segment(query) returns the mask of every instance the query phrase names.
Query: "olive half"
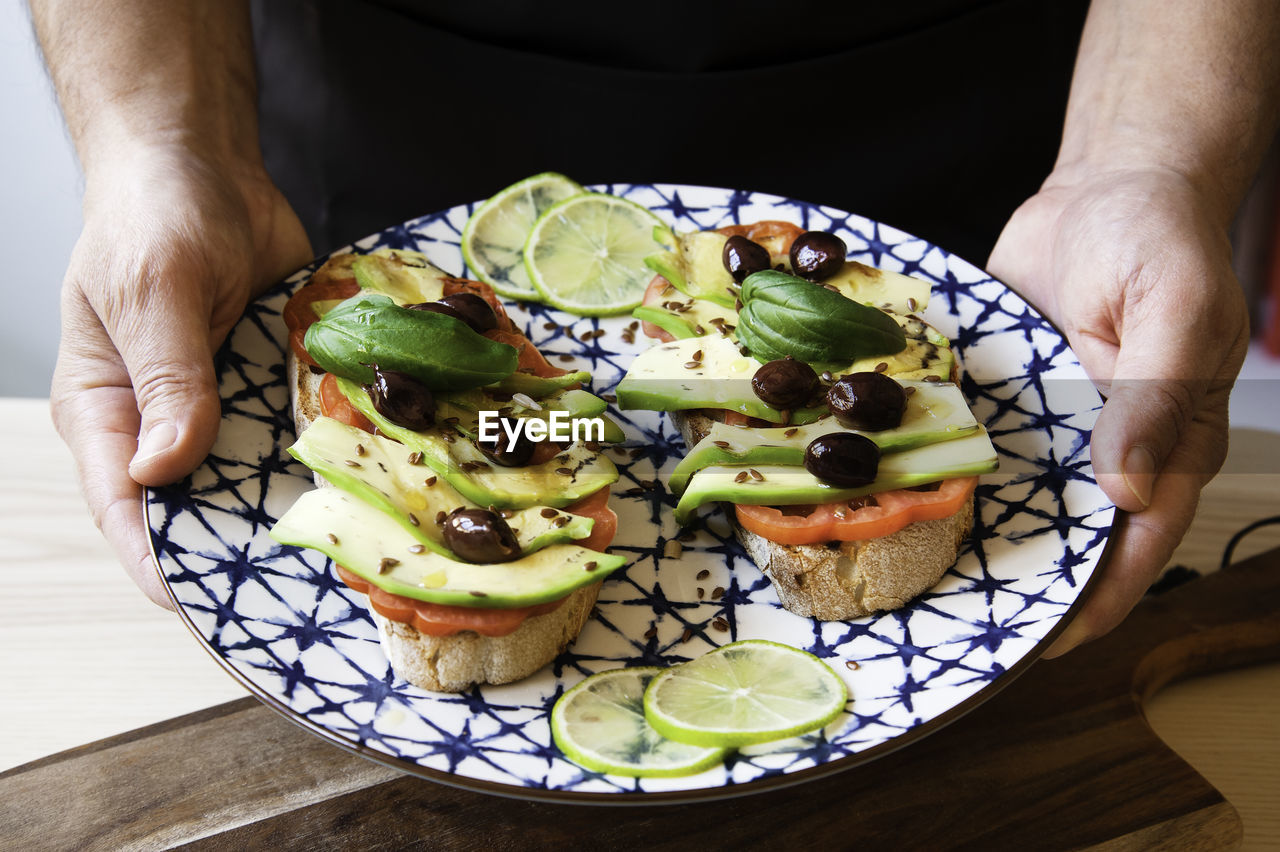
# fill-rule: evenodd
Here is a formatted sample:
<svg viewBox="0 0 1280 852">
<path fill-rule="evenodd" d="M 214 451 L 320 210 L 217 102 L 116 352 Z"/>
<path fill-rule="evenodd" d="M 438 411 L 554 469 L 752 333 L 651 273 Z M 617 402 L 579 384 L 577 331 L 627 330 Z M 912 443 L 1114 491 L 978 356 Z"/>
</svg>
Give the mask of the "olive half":
<svg viewBox="0 0 1280 852">
<path fill-rule="evenodd" d="M 498 465 L 506 467 L 520 467 L 529 463 L 536 449 L 536 443 L 528 437 L 523 428 L 515 428 L 523 425 L 516 418 L 500 417 L 496 440 L 489 441 L 477 437 L 476 444 L 484 454 Z M 507 426 L 513 427 L 516 434 L 514 446 L 510 442 Z"/>
<path fill-rule="evenodd" d="M 512 561 L 521 555 L 518 540 L 508 524 L 500 515 L 487 509 L 460 507 L 449 514 L 443 522 L 442 531 L 445 544 L 461 559 L 473 563 L 495 563 Z"/>
<path fill-rule="evenodd" d="M 496 328 L 498 323 L 496 313 L 486 300 L 473 293 L 462 292 L 446 296 L 437 301 L 406 305 L 409 309 L 439 313 L 451 316 L 465 323 L 479 334 Z"/>
<path fill-rule="evenodd" d="M 722 252 L 722 263 L 737 283 L 742 283 L 747 276 L 756 272 L 771 268 L 771 258 L 767 249 L 744 236 L 735 235 L 728 238 Z"/>
<path fill-rule="evenodd" d="M 844 376 L 828 389 L 827 402 L 837 421 L 845 427 L 865 431 L 877 431 L 894 428 L 900 425 L 905 412 L 907 400 L 903 387 L 893 379 L 879 372 L 860 372 Z"/>
<path fill-rule="evenodd" d="M 877 474 L 880 451 L 875 442 L 863 435 L 850 432 L 839 432 L 816 437 L 807 447 L 803 466 L 816 477 L 839 487 L 861 487 L 874 481 Z"/>
<path fill-rule="evenodd" d="M 400 371 L 382 369 L 373 365 L 374 381 L 365 387 L 377 412 L 395 424 L 414 431 L 422 431 L 434 425 L 436 408 L 433 396 L 428 388 L 416 378 Z"/>
<path fill-rule="evenodd" d="M 845 262 L 847 251 L 845 243 L 837 236 L 831 233 L 822 231 L 807 231 L 794 240 L 790 249 L 789 256 L 792 268 L 794 274 L 811 281 L 823 281 L 838 272 Z"/>
<path fill-rule="evenodd" d="M 752 388 L 756 396 L 768 405 L 777 409 L 792 409 L 801 407 L 808 401 L 818 387 L 819 377 L 809 364 L 788 357 L 771 361 L 757 369 L 752 379 Z"/>
</svg>

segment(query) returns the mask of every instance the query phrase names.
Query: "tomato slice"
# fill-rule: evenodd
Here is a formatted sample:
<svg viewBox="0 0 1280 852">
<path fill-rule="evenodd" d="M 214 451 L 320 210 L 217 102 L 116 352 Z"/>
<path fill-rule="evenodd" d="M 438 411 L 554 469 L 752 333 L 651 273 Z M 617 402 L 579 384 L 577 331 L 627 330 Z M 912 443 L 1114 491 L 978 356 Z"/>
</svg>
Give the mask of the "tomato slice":
<svg viewBox="0 0 1280 852">
<path fill-rule="evenodd" d="M 736 518 L 744 528 L 779 544 L 814 544 L 830 541 L 858 541 L 887 536 L 916 521 L 944 519 L 960 510 L 972 494 L 978 481 L 977 477 L 943 480 L 936 490 L 899 489 L 871 495 L 873 503 L 854 509 L 843 501 L 807 507 L 780 507 L 735 505 Z"/>
<path fill-rule="evenodd" d="M 768 250 L 775 262 L 788 257 L 792 242 L 806 231 L 793 223 L 777 220 L 765 220 L 753 223 L 727 226 L 717 229 L 718 232 L 727 236 L 743 236 L 755 242 Z"/>
<path fill-rule="evenodd" d="M 663 300 L 663 294 L 669 288 L 674 289 L 667 279 L 660 275 L 655 275 L 647 287 L 642 300 L 643 305 L 660 305 Z M 641 327 L 644 334 L 648 337 L 664 342 L 670 342 L 675 340 L 674 336 L 657 325 L 644 320 Z"/>
<path fill-rule="evenodd" d="M 577 544 L 588 549 L 603 552 L 613 540 L 618 526 L 618 518 L 615 512 L 608 507 L 609 487 L 604 487 L 566 507 L 565 511 L 591 518 L 594 522 L 591 533 L 587 538 L 578 540 Z"/>
<path fill-rule="evenodd" d="M 568 597 L 533 606 L 508 609 L 490 609 L 444 605 L 417 600 L 387 592 L 337 564 L 336 569 L 340 579 L 355 591 L 368 595 L 371 608 L 388 619 L 411 625 L 425 635 L 446 636 L 469 630 L 491 637 L 507 635 L 515 631 L 527 618 L 553 611 L 561 606 Z"/>
<path fill-rule="evenodd" d="M 569 371 L 550 364 L 525 335 L 518 331 L 490 330 L 484 336 L 496 342 L 508 344 L 516 348 L 518 353 L 517 370 L 527 372 L 539 377 L 550 378 L 566 374 Z"/>
<path fill-rule="evenodd" d="M 338 386 L 336 377 L 332 374 L 326 373 L 320 384 L 319 391 L 321 413 L 326 416 L 348 425 L 361 429 L 372 434 L 375 428 L 373 423 L 354 407 L 342 392 Z"/>
<path fill-rule="evenodd" d="M 449 277 L 444 280 L 443 295 L 447 296 L 465 292 L 480 296 L 487 302 L 494 311 L 498 321 L 498 330 L 517 332 L 515 324 L 510 319 L 496 292 L 487 284 L 483 282 L 466 279 Z"/>
</svg>

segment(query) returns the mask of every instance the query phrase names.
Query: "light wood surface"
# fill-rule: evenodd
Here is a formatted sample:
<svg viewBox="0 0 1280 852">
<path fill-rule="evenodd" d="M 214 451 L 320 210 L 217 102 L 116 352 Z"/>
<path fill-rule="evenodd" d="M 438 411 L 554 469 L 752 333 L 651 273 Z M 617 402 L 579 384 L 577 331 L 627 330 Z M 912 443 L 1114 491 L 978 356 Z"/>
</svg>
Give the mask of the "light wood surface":
<svg viewBox="0 0 1280 852">
<path fill-rule="evenodd" d="M 99 537 L 80 498 L 71 456 L 55 435 L 44 401 L 0 399 L 0 444 L 9 450 L 0 483 L 0 680 L 5 686 L 0 708 L 0 771 L 57 751 L 244 695 L 244 691 L 215 663 L 173 615 L 150 604 L 134 588 Z M 1280 848 L 1280 712 L 1280 666 L 1266 666 L 1188 681 L 1167 689 L 1148 703 L 1148 716 L 1159 734 L 1222 790 L 1245 818 L 1245 848 Z M 1230 535 L 1251 520 L 1280 512 L 1280 433 L 1243 430 L 1235 436 L 1227 471 L 1206 489 L 1196 523 L 1172 561 L 1203 571 L 1214 570 Z M 1237 559 L 1280 545 L 1280 527 L 1254 533 L 1238 548 Z"/>
</svg>

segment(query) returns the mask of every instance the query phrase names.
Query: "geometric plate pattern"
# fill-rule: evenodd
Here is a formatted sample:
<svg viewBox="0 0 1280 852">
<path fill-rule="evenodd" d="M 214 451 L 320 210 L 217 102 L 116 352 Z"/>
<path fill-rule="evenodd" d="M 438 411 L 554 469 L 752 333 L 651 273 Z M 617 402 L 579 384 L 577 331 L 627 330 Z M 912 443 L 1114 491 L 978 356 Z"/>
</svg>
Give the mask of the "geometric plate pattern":
<svg viewBox="0 0 1280 852">
<path fill-rule="evenodd" d="M 428 693 L 396 677 L 387 664 L 362 597 L 339 582 L 323 555 L 277 544 L 266 535 L 274 521 L 311 483 L 310 473 L 284 451 L 294 438 L 284 371 L 285 330 L 280 314 L 287 297 L 325 258 L 318 259 L 251 306 L 217 357 L 224 416 L 217 442 L 205 463 L 182 484 L 149 490 L 145 499 L 154 551 L 171 595 L 194 634 L 235 677 L 285 716 L 341 746 L 424 777 L 504 795 L 581 802 L 652 802 L 738 795 L 813 778 L 876 758 L 939 727 L 988 698 L 1037 657 L 1082 595 L 1105 548 L 1115 510 L 1093 480 L 1088 441 L 1102 401 L 1061 335 L 1021 298 L 964 260 L 909 234 L 832 208 L 758 193 L 673 185 L 595 186 L 646 206 L 680 231 L 774 218 L 840 234 L 856 260 L 931 280 L 934 292 L 924 318 L 952 338 L 963 369 L 963 389 L 999 451 L 1002 470 L 980 480 L 974 536 L 939 585 L 900 611 L 847 622 L 818 622 L 782 611 L 770 585 L 733 539 L 718 508 L 682 531 L 670 517 L 675 500 L 660 484 L 686 448 L 664 414 L 609 411 L 627 434 L 612 502 L 621 520 L 612 550 L 630 561 L 604 583 L 596 611 L 576 642 L 550 666 L 523 682 L 451 695 Z M 828 661 L 846 681 L 852 697 L 844 715 L 820 733 L 739 752 L 722 766 L 688 778 L 638 780 L 587 772 L 564 759 L 551 742 L 547 714 L 558 696 L 591 673 L 621 666 L 678 664 L 728 641 L 762 637 L 801 647 Z M 586 319 L 534 304 L 508 308 L 540 349 L 565 366 L 593 371 L 595 393 L 609 394 L 647 339 L 626 345 L 620 334 L 631 318 Z M 393 247 L 422 251 L 444 270 L 467 274 L 457 244 L 472 206 L 462 206 L 394 226 L 340 251 Z"/>
</svg>

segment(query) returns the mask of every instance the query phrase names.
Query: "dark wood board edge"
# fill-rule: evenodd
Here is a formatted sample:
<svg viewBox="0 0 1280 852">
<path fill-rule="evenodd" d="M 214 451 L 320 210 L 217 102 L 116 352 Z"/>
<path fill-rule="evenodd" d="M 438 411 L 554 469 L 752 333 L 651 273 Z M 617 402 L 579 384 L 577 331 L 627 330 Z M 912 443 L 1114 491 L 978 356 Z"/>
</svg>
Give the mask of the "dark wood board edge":
<svg viewBox="0 0 1280 852">
<path fill-rule="evenodd" d="M 160 782 L 156 834 L 140 835 L 126 823 L 126 836 L 156 846 L 222 849 L 279 846 L 290 848 L 400 848 L 428 842 L 432 848 L 526 848 L 583 839 L 621 849 L 756 846 L 773 839 L 875 849 L 910 842 L 942 844 L 948 848 L 1015 848 L 1023 843 L 1060 848 L 1218 848 L 1238 842 L 1242 830 L 1233 808 L 1152 732 L 1141 715 L 1141 699 L 1172 679 L 1227 665 L 1242 665 L 1280 658 L 1280 615 L 1269 606 L 1280 594 L 1280 550 L 1144 602 L 1116 632 L 1060 660 L 1042 662 L 979 711 L 893 757 L 821 781 L 743 798 L 687 805 L 669 804 L 622 811 L 500 799 L 394 774 L 326 745 L 247 698 L 72 750 L 0 774 L 0 837 L 66 841 L 66 847 L 109 846 L 123 835 L 75 833 L 81 826 L 65 819 L 55 832 L 35 824 L 39 801 L 75 801 L 68 786 L 90 766 L 109 777 L 117 767 L 122 781 L 151 744 L 194 736 L 193 754 L 245 738 L 271 746 L 241 760 L 249 775 L 265 760 L 292 767 L 305 756 L 312 778 L 272 778 L 275 806 L 257 816 L 247 806 L 232 820 L 183 836 L 171 822 L 175 809 L 199 814 L 199 796 L 216 797 L 224 807 L 236 801 L 235 774 L 207 777 L 204 787 L 179 790 Z M 339 790 L 316 782 L 353 774 L 368 780 Z"/>
</svg>

